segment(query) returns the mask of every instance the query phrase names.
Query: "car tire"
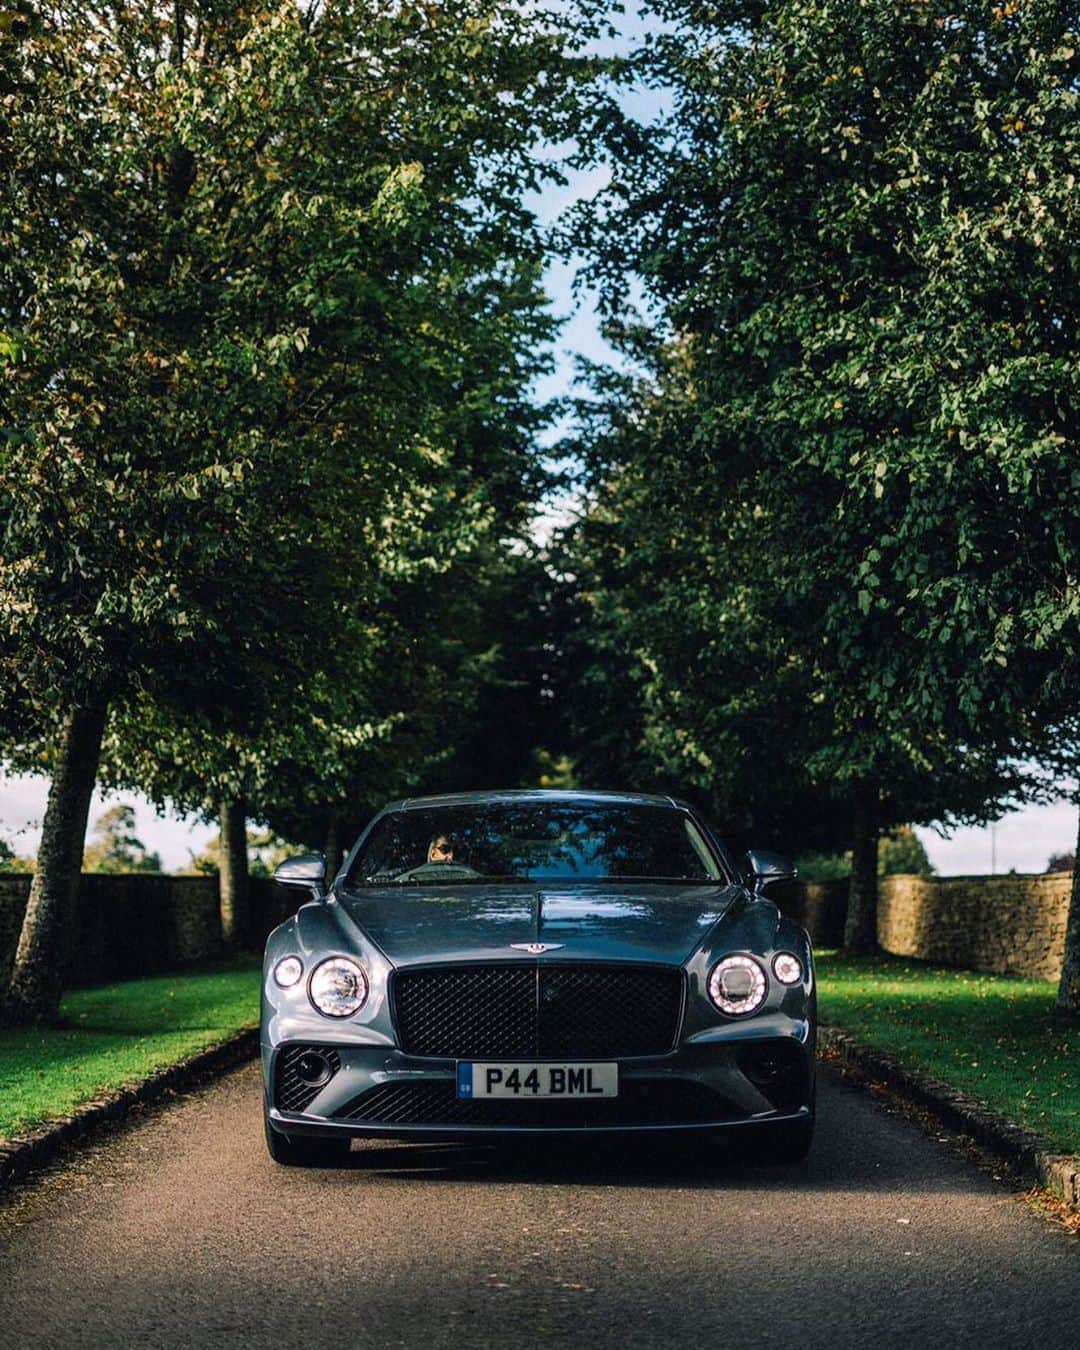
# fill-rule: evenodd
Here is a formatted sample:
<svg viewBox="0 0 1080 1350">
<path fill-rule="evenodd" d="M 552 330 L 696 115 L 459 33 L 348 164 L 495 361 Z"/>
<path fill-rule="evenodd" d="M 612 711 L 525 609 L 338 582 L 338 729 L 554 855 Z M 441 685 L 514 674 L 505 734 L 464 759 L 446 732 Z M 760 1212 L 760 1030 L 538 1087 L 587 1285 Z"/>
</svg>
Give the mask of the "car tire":
<svg viewBox="0 0 1080 1350">
<path fill-rule="evenodd" d="M 342 1164 L 348 1153 L 350 1141 L 345 1139 L 291 1136 L 278 1132 L 271 1127 L 268 1120 L 264 1115 L 264 1126 L 267 1149 L 272 1159 L 280 1165 L 302 1167 L 331 1167 Z"/>
<path fill-rule="evenodd" d="M 771 1165 L 795 1165 L 805 1160 L 812 1144 L 815 1123 L 813 1115 L 795 1120 L 776 1122 L 755 1127 L 744 1151 L 744 1157 L 755 1163 Z"/>
</svg>

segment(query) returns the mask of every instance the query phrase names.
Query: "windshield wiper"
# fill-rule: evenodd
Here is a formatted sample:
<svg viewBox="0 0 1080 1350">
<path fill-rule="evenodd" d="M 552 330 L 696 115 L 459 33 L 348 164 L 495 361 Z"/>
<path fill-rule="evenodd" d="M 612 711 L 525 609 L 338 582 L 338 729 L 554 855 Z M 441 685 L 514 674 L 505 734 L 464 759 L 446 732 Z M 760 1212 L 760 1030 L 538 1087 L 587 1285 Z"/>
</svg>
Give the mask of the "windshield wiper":
<svg viewBox="0 0 1080 1350">
<path fill-rule="evenodd" d="M 581 879 L 609 883 L 623 883 L 627 882 L 638 883 L 672 884 L 685 885 L 713 885 L 724 884 L 722 878 L 694 877 L 681 877 L 642 875 L 617 875 Z"/>
<path fill-rule="evenodd" d="M 465 886 L 472 886 L 513 882 L 529 882 L 530 878 L 514 874 L 503 874 L 481 875 L 470 877 L 452 877 L 428 876 L 419 878 L 386 874 L 356 880 L 351 884 L 362 887 L 392 887 Z"/>
</svg>

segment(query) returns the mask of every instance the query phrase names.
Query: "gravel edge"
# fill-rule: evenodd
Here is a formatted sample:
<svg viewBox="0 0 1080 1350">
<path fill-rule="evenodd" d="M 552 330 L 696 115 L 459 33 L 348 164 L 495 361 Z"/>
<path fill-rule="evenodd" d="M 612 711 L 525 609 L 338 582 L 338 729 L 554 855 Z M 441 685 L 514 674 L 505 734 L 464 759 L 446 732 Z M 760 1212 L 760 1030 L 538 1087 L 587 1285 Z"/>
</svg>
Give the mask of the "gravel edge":
<svg viewBox="0 0 1080 1350">
<path fill-rule="evenodd" d="M 1022 1181 L 1038 1184 L 1072 1208 L 1080 1208 L 1080 1157 L 1063 1154 L 1049 1141 L 982 1107 L 976 1100 L 921 1071 L 904 1068 L 895 1056 L 864 1044 L 840 1028 L 819 1026 L 819 1049 L 928 1112 L 950 1130 L 971 1138 Z"/>
<path fill-rule="evenodd" d="M 145 1078 L 109 1092 L 78 1107 L 72 1115 L 47 1122 L 16 1138 L 0 1141 L 0 1192 L 21 1180 L 31 1171 L 38 1169 L 72 1146 L 81 1142 L 108 1125 L 124 1120 L 139 1107 L 193 1086 L 226 1070 L 252 1060 L 260 1049 L 258 1028 L 248 1028 L 204 1050 L 173 1064 L 156 1070 Z"/>
</svg>

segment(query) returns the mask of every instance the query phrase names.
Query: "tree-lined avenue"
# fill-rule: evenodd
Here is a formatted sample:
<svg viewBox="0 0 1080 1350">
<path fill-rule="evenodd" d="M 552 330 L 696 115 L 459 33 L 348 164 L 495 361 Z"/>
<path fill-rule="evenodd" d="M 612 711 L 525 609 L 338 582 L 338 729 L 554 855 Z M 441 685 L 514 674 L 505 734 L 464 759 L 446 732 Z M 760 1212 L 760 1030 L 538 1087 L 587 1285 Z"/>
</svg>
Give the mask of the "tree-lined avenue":
<svg viewBox="0 0 1080 1350">
<path fill-rule="evenodd" d="M 73 1163 L 0 1202 L 0 1320 L 5 1344 L 49 1347 L 249 1347 L 619 1345 L 630 1347 L 796 1344 L 802 1347 L 1063 1345 L 1080 1293 L 1080 1252 L 1074 1239 L 1029 1211 L 1015 1194 L 859 1091 L 824 1078 L 818 1139 L 805 1169 L 766 1169 L 717 1160 L 721 1145 L 676 1141 L 549 1151 L 537 1143 L 514 1150 L 369 1142 L 355 1146 L 350 1166 L 334 1171 L 285 1170 L 268 1161 L 260 1135 L 258 1069 L 253 1065 L 94 1146 Z"/>
</svg>

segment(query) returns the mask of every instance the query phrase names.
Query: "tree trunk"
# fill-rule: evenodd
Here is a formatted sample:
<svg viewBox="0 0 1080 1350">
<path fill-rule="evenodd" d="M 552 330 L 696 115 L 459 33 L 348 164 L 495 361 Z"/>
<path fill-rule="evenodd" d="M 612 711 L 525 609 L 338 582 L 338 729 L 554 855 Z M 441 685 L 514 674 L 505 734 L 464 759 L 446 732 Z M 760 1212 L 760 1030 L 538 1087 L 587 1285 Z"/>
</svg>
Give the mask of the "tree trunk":
<svg viewBox="0 0 1080 1350">
<path fill-rule="evenodd" d="M 245 806 L 242 800 L 228 800 L 222 802 L 219 809 L 221 832 L 219 872 L 219 897 L 222 940 L 227 952 L 241 950 L 250 937 L 249 892 L 249 877 Z"/>
<path fill-rule="evenodd" d="M 340 867 L 343 855 L 340 834 L 342 822 L 340 814 L 335 812 L 329 818 L 325 839 L 324 850 L 326 859 L 325 882 L 328 889 L 331 885 Z"/>
<path fill-rule="evenodd" d="M 877 952 L 877 877 L 879 830 L 876 788 L 863 784 L 856 792 L 853 808 L 852 845 L 853 864 L 844 937 L 845 950 L 855 954 L 867 954 Z"/>
<path fill-rule="evenodd" d="M 1066 928 L 1064 958 L 1056 1004 L 1057 1011 L 1075 1017 L 1080 1017 L 1080 864 L 1080 856 L 1074 860 L 1070 903 Z M 1078 828 L 1077 851 L 1080 855 L 1080 828 Z"/>
<path fill-rule="evenodd" d="M 8 1025 L 27 1025 L 55 1021 L 58 1016 L 68 935 L 77 894 L 90 803 L 98 770 L 107 708 L 105 703 L 76 709 L 63 722 L 55 769 L 50 786 L 39 852 L 2 1017 Z"/>
</svg>

